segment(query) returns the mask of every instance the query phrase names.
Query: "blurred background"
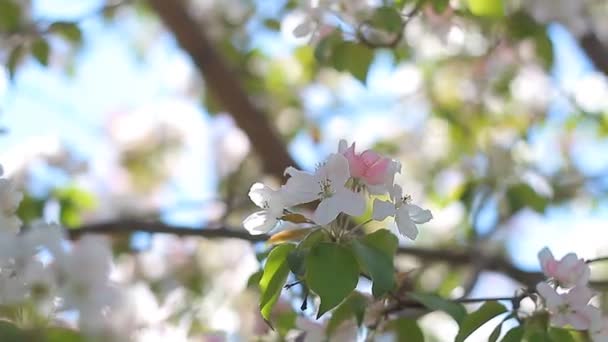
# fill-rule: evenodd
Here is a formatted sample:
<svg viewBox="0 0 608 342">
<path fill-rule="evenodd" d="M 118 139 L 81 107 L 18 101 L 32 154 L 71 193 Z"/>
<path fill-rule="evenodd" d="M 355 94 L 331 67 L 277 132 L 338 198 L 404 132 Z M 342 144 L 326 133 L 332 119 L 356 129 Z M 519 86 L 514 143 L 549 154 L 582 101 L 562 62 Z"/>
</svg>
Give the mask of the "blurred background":
<svg viewBox="0 0 608 342">
<path fill-rule="evenodd" d="M 548 245 L 558 258 L 571 251 L 585 258 L 608 255 L 608 29 L 608 3 L 601 1 L 506 0 L 504 16 L 472 16 L 464 1 L 344 1 L 320 14 L 324 1 L 200 0 L 182 1 L 0 0 L 0 159 L 5 175 L 15 180 L 26 195 L 17 213 L 26 224 L 39 216 L 76 230 L 98 224 L 123 228 L 130 233 L 112 235 L 115 263 L 111 279 L 127 288 L 137 314 L 138 338 L 143 341 L 217 340 L 246 341 L 257 335 L 272 336 L 257 312 L 257 292 L 247 281 L 260 268 L 256 253 L 263 253 L 267 246 L 242 239 L 214 239 L 145 233 L 145 221 L 197 230 L 221 227 L 243 232 L 240 221 L 254 209 L 246 195 L 252 182 L 260 181 L 280 185 L 283 169 L 291 163 L 308 170 L 337 148 L 338 139 L 355 140 L 359 149 L 372 148 L 401 161 L 404 170 L 397 180 L 416 202 L 433 211 L 434 220 L 422 226 L 418 241 L 401 240 L 402 245 L 441 250 L 472 251 L 500 256 L 523 272 L 538 272 L 537 251 Z M 422 268 L 417 286 L 447 296 L 511 296 L 523 281 L 481 262 L 467 263 L 419 258 L 404 253 L 396 262 L 401 269 Z M 458 328 L 441 313 L 432 313 L 420 321 L 429 340 L 450 341 Z M 393 6 L 406 14 L 403 26 L 373 19 L 381 6 Z M 608 279 L 608 269 L 597 264 L 593 269 L 594 279 Z M 479 330 L 470 340 L 484 341 L 491 328 Z M 317 27 L 302 33 L 304 22 Z"/>
</svg>

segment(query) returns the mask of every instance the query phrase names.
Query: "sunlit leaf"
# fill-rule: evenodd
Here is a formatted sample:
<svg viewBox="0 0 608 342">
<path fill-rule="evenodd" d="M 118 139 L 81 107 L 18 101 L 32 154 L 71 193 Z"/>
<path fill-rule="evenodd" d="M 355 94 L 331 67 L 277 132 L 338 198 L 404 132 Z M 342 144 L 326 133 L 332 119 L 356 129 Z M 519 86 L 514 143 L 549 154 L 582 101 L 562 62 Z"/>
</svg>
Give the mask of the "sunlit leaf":
<svg viewBox="0 0 608 342">
<path fill-rule="evenodd" d="M 396 333 L 396 341 L 421 342 L 425 341 L 423 332 L 419 326 L 417 321 L 413 319 L 404 318 L 400 318 L 393 321 L 391 321 L 388 328 Z"/>
<path fill-rule="evenodd" d="M 271 312 L 279 297 L 286 280 L 289 273 L 289 268 L 287 262 L 287 256 L 289 252 L 296 248 L 294 244 L 283 244 L 275 247 L 270 253 L 264 266 L 264 270 L 261 278 L 259 284 L 261 292 L 260 307 L 261 314 L 266 321 L 269 322 Z"/>
<path fill-rule="evenodd" d="M 44 38 L 40 37 L 33 42 L 31 46 L 31 53 L 40 64 L 46 66 L 48 65 L 50 53 L 50 47 L 48 42 Z"/>
<path fill-rule="evenodd" d="M 64 39 L 72 43 L 77 45 L 82 43 L 82 33 L 80 29 L 76 23 L 70 22 L 55 22 L 50 25 L 49 30 L 52 33 L 56 34 L 60 36 Z"/>
<path fill-rule="evenodd" d="M 312 248 L 306 258 L 306 275 L 305 277 L 307 285 L 319 296 L 321 300 L 317 316 L 320 317 L 325 313 L 340 304 L 355 288 L 358 282 L 359 274 L 359 268 L 356 259 L 351 250 L 338 244 L 322 242 Z"/>
<path fill-rule="evenodd" d="M 506 312 L 507 310 L 503 305 L 497 302 L 492 301 L 484 303 L 477 311 L 471 313 L 464 318 L 460 325 L 460 328 L 455 340 L 457 342 L 462 342 L 477 329 L 493 318 L 501 314 Z"/>
<path fill-rule="evenodd" d="M 502 342 L 521 342 L 523 338 L 525 331 L 523 327 L 519 326 L 512 329 L 507 332 L 501 341 Z"/>
<path fill-rule="evenodd" d="M 363 271 L 371 276 L 373 282 L 372 285 L 372 292 L 374 296 L 378 298 L 394 288 L 395 284 L 393 257 L 392 255 L 388 255 L 381 250 L 372 245 L 368 244 L 363 240 L 352 240 L 352 248 L 358 261 L 361 266 Z"/>
<path fill-rule="evenodd" d="M 460 325 L 463 320 L 467 315 L 466 310 L 463 305 L 449 300 L 445 299 L 433 294 L 417 293 L 409 293 L 408 296 L 413 299 L 419 302 L 426 307 L 431 310 L 436 311 L 443 311 L 449 315 Z"/>
<path fill-rule="evenodd" d="M 468 0 L 469 8 L 474 15 L 485 17 L 501 17 L 505 15 L 505 10 L 503 0 Z"/>
</svg>

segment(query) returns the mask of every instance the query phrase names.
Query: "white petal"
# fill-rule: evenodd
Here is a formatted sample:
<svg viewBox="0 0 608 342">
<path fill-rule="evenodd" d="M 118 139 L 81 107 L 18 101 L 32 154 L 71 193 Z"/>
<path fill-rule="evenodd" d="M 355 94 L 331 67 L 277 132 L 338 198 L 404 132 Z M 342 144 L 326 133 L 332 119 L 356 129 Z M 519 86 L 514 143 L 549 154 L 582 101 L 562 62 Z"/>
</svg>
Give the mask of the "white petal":
<svg viewBox="0 0 608 342">
<path fill-rule="evenodd" d="M 545 301 L 546 305 L 549 310 L 554 310 L 564 303 L 562 298 L 550 285 L 545 282 L 537 283 L 536 290 Z"/>
<path fill-rule="evenodd" d="M 416 205 L 408 204 L 406 206 L 410 217 L 415 223 L 420 224 L 425 223 L 431 220 L 432 218 L 432 213 L 428 210 L 423 209 L 420 207 Z"/>
<path fill-rule="evenodd" d="M 338 203 L 340 211 L 352 216 L 356 217 L 364 214 L 366 208 L 365 203 L 365 198 L 361 194 L 353 192 L 345 188 L 342 188 L 332 196 Z"/>
<path fill-rule="evenodd" d="M 274 190 L 267 186 L 259 182 L 252 185 L 249 192 L 249 196 L 253 203 L 255 203 L 259 208 L 264 208 L 265 203 L 269 203 L 273 194 Z"/>
<path fill-rule="evenodd" d="M 395 216 L 395 206 L 392 202 L 375 199 L 373 206 L 373 214 L 372 218 L 377 221 L 381 221 L 385 219 L 390 216 Z"/>
<path fill-rule="evenodd" d="M 585 286 L 577 286 L 572 288 L 568 293 L 564 295 L 568 303 L 575 307 L 582 307 L 586 306 L 594 295 L 595 295 L 592 290 Z"/>
<path fill-rule="evenodd" d="M 281 191 L 284 203 L 288 206 L 304 203 L 307 203 L 318 199 L 320 190 L 319 180 L 314 175 L 290 167 L 286 169 L 285 174 L 290 175 L 290 177 L 282 188 Z"/>
<path fill-rule="evenodd" d="M 348 146 L 348 144 L 346 140 L 342 139 L 339 142 L 338 153 L 342 154 L 343 153 L 347 150 Z"/>
<path fill-rule="evenodd" d="M 411 219 L 407 210 L 407 208 L 401 207 L 396 213 L 395 219 L 399 230 L 402 235 L 411 239 L 415 240 L 418 234 L 418 230 L 415 224 Z"/>
<path fill-rule="evenodd" d="M 266 233 L 271 230 L 276 226 L 277 222 L 276 218 L 268 215 L 267 211 L 259 211 L 250 215 L 243 221 L 243 225 L 245 229 L 249 231 L 250 234 L 254 235 L 258 235 Z"/>
<path fill-rule="evenodd" d="M 340 204 L 336 197 L 332 196 L 321 201 L 317 207 L 313 215 L 314 222 L 321 225 L 326 225 L 335 220 L 338 215 L 341 211 L 340 208 Z"/>
<path fill-rule="evenodd" d="M 544 247 L 538 254 L 538 258 L 542 267 L 544 267 L 544 265 L 551 261 L 555 261 L 555 259 L 551 251 L 546 247 Z"/>
<path fill-rule="evenodd" d="M 339 154 L 331 154 L 328 158 L 326 164 L 319 169 L 319 177 L 322 179 L 326 178 L 331 181 L 332 188 L 342 187 L 350 177 L 350 174 L 348 161 L 343 155 Z"/>
<path fill-rule="evenodd" d="M 399 201 L 401 201 L 403 192 L 401 186 L 397 185 L 399 184 L 394 184 L 394 186 L 391 191 L 390 193 L 391 197 L 396 204 Z"/>
</svg>

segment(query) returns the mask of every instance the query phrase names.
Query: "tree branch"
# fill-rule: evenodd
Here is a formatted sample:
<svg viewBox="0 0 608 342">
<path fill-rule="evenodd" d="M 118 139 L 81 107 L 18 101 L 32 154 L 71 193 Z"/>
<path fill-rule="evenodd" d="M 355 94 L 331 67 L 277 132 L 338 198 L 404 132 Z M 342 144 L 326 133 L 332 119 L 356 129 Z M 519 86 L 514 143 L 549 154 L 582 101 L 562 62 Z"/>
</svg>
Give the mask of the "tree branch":
<svg viewBox="0 0 608 342">
<path fill-rule="evenodd" d="M 136 232 L 158 233 L 173 234 L 179 236 L 191 236 L 207 238 L 234 238 L 254 242 L 262 242 L 268 240 L 269 235 L 251 235 L 242 228 L 214 225 L 202 227 L 176 226 L 156 221 L 150 221 L 134 219 L 124 219 L 120 220 L 87 224 L 75 229 L 67 230 L 68 236 L 72 239 L 76 239 L 85 234 L 130 234 Z M 498 255 L 485 255 L 469 250 L 454 250 L 442 248 L 433 248 L 408 246 L 398 248 L 398 254 L 410 256 L 432 262 L 443 262 L 453 265 L 469 265 L 482 258 L 484 259 L 483 269 L 502 273 L 528 287 L 533 287 L 545 277 L 539 272 L 530 272 L 521 270 L 503 257 Z M 607 283 L 594 283 L 601 287 L 607 287 Z"/>
<path fill-rule="evenodd" d="M 124 220 L 111 221 L 87 224 L 78 228 L 66 230 L 70 239 L 77 239 L 81 236 L 87 234 L 130 234 L 136 232 L 159 233 L 171 234 L 179 236 L 189 236 L 209 238 L 234 238 L 254 242 L 266 241 L 269 237 L 266 235 L 251 235 L 241 228 L 234 228 L 222 226 L 189 227 L 185 226 L 175 226 L 156 221 L 150 221 L 131 219 L 122 219 Z"/>
<path fill-rule="evenodd" d="M 595 66 L 599 70 L 608 76 L 608 48 L 602 43 L 594 32 L 589 32 L 580 38 L 580 44 Z"/>
<path fill-rule="evenodd" d="M 269 123 L 266 117 L 251 101 L 234 72 L 226 65 L 225 60 L 216 50 L 213 44 L 205 34 L 204 29 L 189 13 L 184 2 L 180 0 L 171 1 L 163 0 L 149 0 L 149 3 L 167 27 L 174 35 L 178 43 L 190 56 L 213 95 L 234 118 L 239 127 L 247 134 L 262 161 L 264 170 L 269 173 L 281 178 L 286 167 L 296 165 L 286 149 L 284 144 Z"/>
</svg>

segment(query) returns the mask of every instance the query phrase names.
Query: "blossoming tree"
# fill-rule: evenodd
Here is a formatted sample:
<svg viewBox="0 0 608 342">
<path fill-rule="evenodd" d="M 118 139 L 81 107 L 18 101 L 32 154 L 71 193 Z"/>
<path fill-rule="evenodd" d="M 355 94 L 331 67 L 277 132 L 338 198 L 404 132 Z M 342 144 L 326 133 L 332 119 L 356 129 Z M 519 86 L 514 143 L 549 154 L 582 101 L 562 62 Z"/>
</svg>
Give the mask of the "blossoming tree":
<svg viewBox="0 0 608 342">
<path fill-rule="evenodd" d="M 608 341 L 605 223 L 591 231 L 576 223 L 571 236 L 554 227 L 540 244 L 525 244 L 540 223 L 583 211 L 586 218 L 604 214 L 608 185 L 603 149 L 608 119 L 608 5 L 601 1 L 497 0 L 297 0 L 269 2 L 257 0 L 204 1 L 200 0 L 98 1 L 80 16 L 41 16 L 41 2 L 0 0 L 0 56 L 9 89 L 23 87 L 29 69 L 43 67 L 69 75 L 95 41 L 95 26 L 117 27 L 142 60 L 153 60 L 154 47 L 168 37 L 187 57 L 187 80 L 172 90 L 180 100 L 204 108 L 205 124 L 179 114 L 185 107 L 160 107 L 169 114 L 109 115 L 103 126 L 105 147 L 82 159 L 68 146 L 43 141 L 35 151 L 13 147 L 19 157 L 0 160 L 7 170 L 0 179 L 0 341 L 364 341 Z M 196 224 L 176 224 L 170 202 L 184 194 L 169 191 L 179 171 L 203 163 L 217 174 L 213 199 L 195 204 Z M 209 133 L 214 157 L 203 160 L 192 153 L 197 138 Z M 518 256 L 533 249 L 535 270 L 524 268 Z M 41 173 L 63 180 L 41 188 Z M 10 101 L 0 102 L 6 116 L 16 115 Z M 584 64 L 585 73 L 572 77 L 576 64 Z M 561 248 L 550 237 L 563 234 Z"/>
</svg>

